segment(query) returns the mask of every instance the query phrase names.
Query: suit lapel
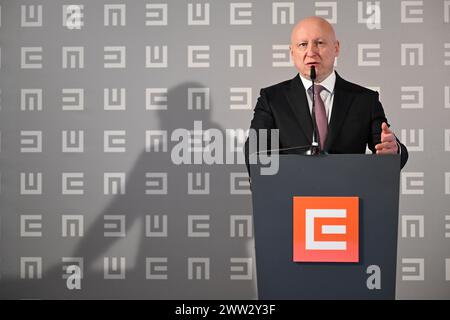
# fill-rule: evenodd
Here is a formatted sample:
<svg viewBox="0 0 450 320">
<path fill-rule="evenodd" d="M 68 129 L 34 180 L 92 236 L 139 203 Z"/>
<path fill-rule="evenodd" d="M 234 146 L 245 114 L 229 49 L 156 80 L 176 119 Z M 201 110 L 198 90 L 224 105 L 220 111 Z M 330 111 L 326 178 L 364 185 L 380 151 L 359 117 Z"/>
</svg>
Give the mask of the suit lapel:
<svg viewBox="0 0 450 320">
<path fill-rule="evenodd" d="M 291 108 L 296 118 L 300 124 L 301 129 L 310 143 L 312 143 L 313 126 L 310 112 L 304 87 L 299 75 L 292 79 L 291 83 L 287 91 L 287 97 Z"/>
<path fill-rule="evenodd" d="M 336 78 L 334 98 L 331 118 L 330 120 L 327 138 L 324 148 L 326 152 L 330 149 L 339 133 L 340 129 L 341 129 L 343 124 L 349 108 L 354 98 L 353 94 L 346 89 L 345 82 L 336 72 Z"/>
</svg>

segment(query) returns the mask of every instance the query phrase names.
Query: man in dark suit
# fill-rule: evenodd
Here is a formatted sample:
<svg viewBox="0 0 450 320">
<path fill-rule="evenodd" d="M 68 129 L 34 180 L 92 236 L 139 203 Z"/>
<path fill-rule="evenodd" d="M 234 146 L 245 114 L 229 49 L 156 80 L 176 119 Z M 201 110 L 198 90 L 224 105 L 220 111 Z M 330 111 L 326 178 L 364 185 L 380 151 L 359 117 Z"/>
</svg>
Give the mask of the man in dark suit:
<svg viewBox="0 0 450 320">
<path fill-rule="evenodd" d="M 334 67 L 335 58 L 339 55 L 340 46 L 333 28 L 325 19 L 318 17 L 308 17 L 299 22 L 294 28 L 291 35 L 290 54 L 299 74 L 290 80 L 262 89 L 256 106 L 251 124 L 251 129 L 279 129 L 279 149 L 310 145 L 313 143 L 312 94 L 311 67 L 315 66 L 316 78 L 314 87 L 315 107 L 315 115 L 318 126 L 317 142 L 322 150 L 328 153 L 365 153 L 367 146 L 375 154 L 401 154 L 401 167 L 403 168 L 408 158 L 408 151 L 389 128 L 385 114 L 376 92 L 344 80 L 335 72 Z M 245 150 L 247 169 L 249 169 L 249 140 L 247 139 Z M 305 153 L 303 149 L 293 149 L 292 152 Z"/>
</svg>

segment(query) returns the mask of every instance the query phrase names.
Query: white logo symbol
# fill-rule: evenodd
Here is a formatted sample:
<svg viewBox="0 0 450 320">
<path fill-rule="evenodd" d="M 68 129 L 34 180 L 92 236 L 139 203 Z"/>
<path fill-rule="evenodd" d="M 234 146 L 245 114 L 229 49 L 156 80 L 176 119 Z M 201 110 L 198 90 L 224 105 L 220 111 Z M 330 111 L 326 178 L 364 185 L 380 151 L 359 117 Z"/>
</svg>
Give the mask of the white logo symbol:
<svg viewBox="0 0 450 320">
<path fill-rule="evenodd" d="M 315 241 L 315 218 L 341 218 L 345 219 L 347 216 L 347 209 L 306 209 L 306 250 L 347 250 L 347 241 Z M 345 225 L 322 225 L 321 232 L 323 234 L 346 234 L 347 230 Z"/>
</svg>

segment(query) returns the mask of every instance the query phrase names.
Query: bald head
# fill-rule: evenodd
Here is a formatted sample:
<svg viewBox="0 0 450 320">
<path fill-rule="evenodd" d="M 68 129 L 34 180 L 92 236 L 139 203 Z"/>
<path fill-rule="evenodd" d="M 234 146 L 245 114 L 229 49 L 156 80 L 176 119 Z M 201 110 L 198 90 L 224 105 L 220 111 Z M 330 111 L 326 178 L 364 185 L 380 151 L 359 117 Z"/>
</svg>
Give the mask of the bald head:
<svg viewBox="0 0 450 320">
<path fill-rule="evenodd" d="M 316 16 L 312 16 L 303 19 L 296 24 L 293 29 L 291 33 L 291 44 L 295 38 L 296 33 L 300 31 L 316 30 L 318 29 L 329 36 L 333 41 L 336 41 L 336 37 L 334 29 L 328 21 L 321 17 Z"/>
<path fill-rule="evenodd" d="M 339 41 L 337 41 L 334 29 L 330 23 L 321 17 L 313 16 L 299 21 L 294 27 L 291 34 L 291 42 L 290 51 L 295 65 L 301 75 L 306 78 L 309 78 L 311 67 L 315 66 L 317 77 L 317 81 L 320 82 L 330 75 L 334 69 L 334 62 L 339 53 Z"/>
</svg>

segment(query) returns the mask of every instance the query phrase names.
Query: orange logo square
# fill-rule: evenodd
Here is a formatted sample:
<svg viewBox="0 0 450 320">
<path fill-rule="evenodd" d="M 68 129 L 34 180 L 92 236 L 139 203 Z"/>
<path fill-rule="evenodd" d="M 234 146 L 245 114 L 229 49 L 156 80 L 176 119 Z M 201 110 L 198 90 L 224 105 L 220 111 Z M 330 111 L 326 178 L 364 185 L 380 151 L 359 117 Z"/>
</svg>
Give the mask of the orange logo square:
<svg viewBox="0 0 450 320">
<path fill-rule="evenodd" d="M 297 262 L 359 262 L 359 197 L 309 197 L 293 196 L 293 260 Z"/>
</svg>

